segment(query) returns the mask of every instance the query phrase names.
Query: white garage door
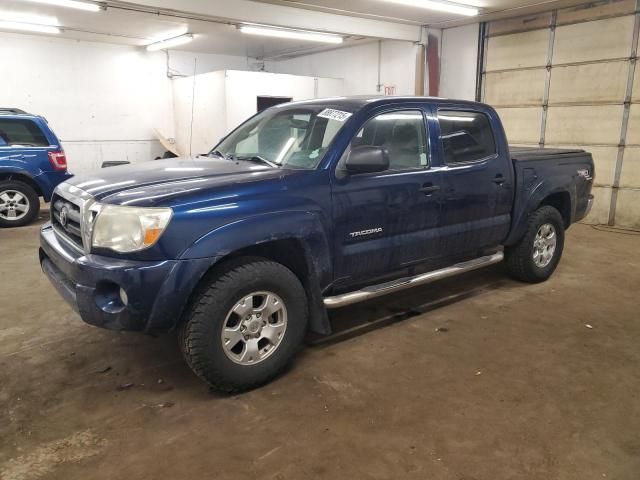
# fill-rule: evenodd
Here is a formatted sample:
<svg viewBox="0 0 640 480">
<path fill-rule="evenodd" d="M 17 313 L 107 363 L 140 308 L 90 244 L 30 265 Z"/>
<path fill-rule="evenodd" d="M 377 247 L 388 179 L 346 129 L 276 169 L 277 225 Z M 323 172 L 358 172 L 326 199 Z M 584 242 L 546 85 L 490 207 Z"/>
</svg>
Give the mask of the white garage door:
<svg viewBox="0 0 640 480">
<path fill-rule="evenodd" d="M 490 22 L 487 29 L 483 84 L 483 101 L 496 107 L 503 120 L 511 144 L 568 147 L 580 146 L 593 154 L 596 167 L 595 195 L 596 202 L 587 222 L 640 228 L 640 67 L 636 68 L 640 19 L 635 0 L 615 0 L 520 18 Z"/>
</svg>

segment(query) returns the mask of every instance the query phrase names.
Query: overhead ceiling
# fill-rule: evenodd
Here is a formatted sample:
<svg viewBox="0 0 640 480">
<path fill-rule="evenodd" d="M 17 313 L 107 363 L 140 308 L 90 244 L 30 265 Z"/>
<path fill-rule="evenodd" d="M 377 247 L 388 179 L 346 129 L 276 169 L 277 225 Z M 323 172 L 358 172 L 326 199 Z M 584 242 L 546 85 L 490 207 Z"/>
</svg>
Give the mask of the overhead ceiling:
<svg viewBox="0 0 640 480">
<path fill-rule="evenodd" d="M 244 56 L 255 58 L 268 58 L 307 51 L 311 52 L 324 47 L 320 44 L 295 40 L 253 36 L 240 33 L 236 24 L 217 21 L 208 21 L 169 15 L 162 15 L 126 9 L 109 7 L 104 11 L 90 12 L 28 2 L 21 0 L 0 0 L 0 11 L 56 18 L 63 31 L 58 37 L 90 41 L 97 41 L 136 46 L 144 46 L 155 41 L 181 33 L 189 32 L 194 34 L 194 40 L 190 43 L 174 49 L 194 52 Z M 344 44 L 349 45 L 368 40 L 361 37 L 346 37 Z"/>
<path fill-rule="evenodd" d="M 231 0 L 227 3 L 211 0 L 136 0 L 140 3 L 106 0 L 100 3 L 107 8 L 98 12 L 89 12 L 19 0 L 0 0 L 0 11 L 55 17 L 63 30 L 61 37 L 80 40 L 109 42 L 137 46 L 143 46 L 163 38 L 168 38 L 172 32 L 189 32 L 194 34 L 194 42 L 175 49 L 198 52 L 246 56 L 254 58 L 276 58 L 309 53 L 336 47 L 296 40 L 249 36 L 239 32 L 236 27 L 240 21 L 251 21 L 254 11 L 270 7 L 269 13 L 288 26 L 303 23 L 317 25 L 317 30 L 339 31 L 336 25 L 341 22 L 343 32 L 359 32 L 356 34 L 344 34 L 345 46 L 381 38 L 389 38 L 381 28 L 370 28 L 371 25 L 408 28 L 408 24 L 415 25 L 451 26 L 508 16 L 516 16 L 585 2 L 582 0 L 461 0 L 457 2 L 478 7 L 483 14 L 479 17 L 465 17 L 391 3 L 384 0 L 259 0 L 249 1 Z M 241 4 L 249 8 L 235 8 L 240 11 L 232 21 L 217 17 L 217 12 L 237 7 Z M 274 12 L 273 8 L 281 8 L 284 12 Z M 327 20 L 324 24 L 319 19 Z"/>
<path fill-rule="evenodd" d="M 428 10 L 423 8 L 408 6 L 384 0 L 254 0 L 259 2 L 282 5 L 306 9 L 385 20 L 438 27 L 446 27 L 478 22 L 498 18 L 513 17 L 581 4 L 588 3 L 588 0 L 453 0 L 452 3 L 461 4 L 480 8 L 481 15 L 477 17 L 463 17 L 459 15 Z"/>
</svg>

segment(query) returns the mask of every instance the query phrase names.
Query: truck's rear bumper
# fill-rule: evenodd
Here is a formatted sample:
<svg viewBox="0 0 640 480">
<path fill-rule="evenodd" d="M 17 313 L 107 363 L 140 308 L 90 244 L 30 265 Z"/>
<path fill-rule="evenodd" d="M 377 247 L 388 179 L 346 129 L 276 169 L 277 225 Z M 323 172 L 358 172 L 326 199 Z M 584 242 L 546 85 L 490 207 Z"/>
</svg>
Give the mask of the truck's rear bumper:
<svg viewBox="0 0 640 480">
<path fill-rule="evenodd" d="M 590 212 L 592 208 L 594 200 L 594 196 L 593 195 L 589 195 L 587 205 L 583 218 L 587 216 Z"/>
<path fill-rule="evenodd" d="M 183 309 L 197 283 L 213 262 L 211 258 L 187 260 L 141 261 L 123 260 L 95 255 L 83 255 L 60 241 L 50 225 L 46 224 L 41 231 L 40 263 L 44 272 L 57 290 L 86 323 L 109 329 L 139 331 L 155 333 L 172 329 L 178 322 Z"/>
</svg>

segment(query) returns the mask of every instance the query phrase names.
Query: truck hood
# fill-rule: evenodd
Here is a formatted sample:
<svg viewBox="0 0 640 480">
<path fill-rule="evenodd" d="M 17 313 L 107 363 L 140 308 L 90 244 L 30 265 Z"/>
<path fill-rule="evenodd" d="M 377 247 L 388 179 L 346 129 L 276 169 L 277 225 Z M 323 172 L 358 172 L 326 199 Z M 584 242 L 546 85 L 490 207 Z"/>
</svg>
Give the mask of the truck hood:
<svg viewBox="0 0 640 480">
<path fill-rule="evenodd" d="M 247 161 L 235 161 L 199 156 L 197 157 L 181 157 L 106 168 L 93 175 L 75 177 L 67 182 L 89 193 L 97 199 L 109 203 L 125 203 L 131 205 L 151 205 L 178 195 L 225 185 L 253 182 L 273 178 L 283 177 L 285 170 Z"/>
</svg>

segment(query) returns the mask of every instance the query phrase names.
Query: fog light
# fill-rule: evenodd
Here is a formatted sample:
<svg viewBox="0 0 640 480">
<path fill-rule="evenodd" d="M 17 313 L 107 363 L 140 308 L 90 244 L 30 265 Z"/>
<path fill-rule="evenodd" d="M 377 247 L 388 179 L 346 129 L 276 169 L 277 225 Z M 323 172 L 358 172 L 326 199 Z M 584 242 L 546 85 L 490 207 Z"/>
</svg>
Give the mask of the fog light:
<svg viewBox="0 0 640 480">
<path fill-rule="evenodd" d="M 119 291 L 119 295 L 120 299 L 124 306 L 126 306 L 128 303 L 128 297 L 125 290 L 122 288 L 120 288 Z"/>
</svg>

